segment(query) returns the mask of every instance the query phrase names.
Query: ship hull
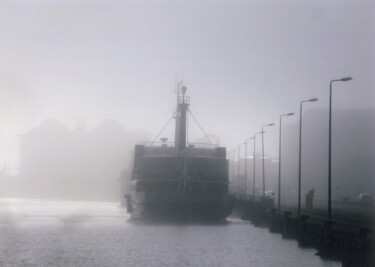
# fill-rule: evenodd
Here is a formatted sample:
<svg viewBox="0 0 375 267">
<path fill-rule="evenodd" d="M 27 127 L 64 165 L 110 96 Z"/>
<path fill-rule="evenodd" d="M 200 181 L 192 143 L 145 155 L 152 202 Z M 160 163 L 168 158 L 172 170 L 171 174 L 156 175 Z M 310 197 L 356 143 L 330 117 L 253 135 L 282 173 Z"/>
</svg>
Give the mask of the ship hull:
<svg viewBox="0 0 375 267">
<path fill-rule="evenodd" d="M 224 221 L 228 217 L 231 212 L 231 208 L 227 200 L 227 196 L 223 195 L 205 194 L 186 192 L 176 192 L 174 193 L 167 193 L 159 194 L 155 193 L 151 194 L 139 193 L 135 194 L 128 200 L 131 204 L 131 215 L 133 220 L 185 221 L 191 222 L 194 221 L 213 221 L 217 222 Z"/>
</svg>

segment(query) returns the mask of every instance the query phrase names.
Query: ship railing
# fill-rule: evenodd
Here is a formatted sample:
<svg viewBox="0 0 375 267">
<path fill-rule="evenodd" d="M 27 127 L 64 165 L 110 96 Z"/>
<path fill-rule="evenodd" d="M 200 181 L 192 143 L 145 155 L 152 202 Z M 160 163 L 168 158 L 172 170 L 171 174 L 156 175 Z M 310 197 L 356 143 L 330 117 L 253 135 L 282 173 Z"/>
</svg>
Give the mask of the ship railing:
<svg viewBox="0 0 375 267">
<path fill-rule="evenodd" d="M 188 96 L 179 96 L 178 99 L 178 104 L 183 104 L 181 103 L 190 104 L 190 97 Z"/>
<path fill-rule="evenodd" d="M 137 144 L 142 145 L 144 145 L 146 147 L 174 147 L 174 143 L 173 141 L 167 142 L 155 141 L 157 142 L 149 142 L 145 141 L 143 142 L 137 142 Z"/>
<path fill-rule="evenodd" d="M 198 148 L 211 149 L 215 149 L 219 146 L 217 144 L 201 143 L 187 143 L 187 147 L 190 148 Z"/>
<path fill-rule="evenodd" d="M 138 142 L 137 144 L 146 146 L 147 147 L 174 147 L 175 145 L 176 144 L 172 141 L 166 142 L 157 141 L 159 142 Z M 209 149 L 215 149 L 219 146 L 217 144 L 201 143 L 192 143 L 188 142 L 187 144 L 187 148 Z"/>
</svg>

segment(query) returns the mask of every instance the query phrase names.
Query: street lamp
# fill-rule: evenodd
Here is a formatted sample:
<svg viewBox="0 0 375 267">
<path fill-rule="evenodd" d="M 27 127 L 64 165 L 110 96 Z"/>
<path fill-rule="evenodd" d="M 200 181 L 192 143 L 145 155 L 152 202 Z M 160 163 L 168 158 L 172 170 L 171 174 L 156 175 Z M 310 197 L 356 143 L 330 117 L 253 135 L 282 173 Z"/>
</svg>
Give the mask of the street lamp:
<svg viewBox="0 0 375 267">
<path fill-rule="evenodd" d="M 246 200 L 247 186 L 247 141 L 253 138 L 249 138 L 245 140 L 245 143 L 243 143 L 245 146 L 245 153 L 244 151 L 245 155 L 245 175 L 244 173 L 245 178 L 244 191 L 245 198 Z"/>
<path fill-rule="evenodd" d="M 273 123 L 268 123 L 270 124 L 263 125 L 262 128 L 262 133 L 261 131 L 262 135 L 262 161 L 263 177 L 263 203 L 265 200 L 265 175 L 264 158 L 264 127 L 274 126 L 273 125 L 275 124 Z"/>
<path fill-rule="evenodd" d="M 312 98 L 310 99 L 301 101 L 300 106 L 300 124 L 299 143 L 299 170 L 298 189 L 298 218 L 302 217 L 301 216 L 301 155 L 302 133 L 302 109 L 303 103 L 308 102 L 314 102 L 318 100 L 318 98 Z"/>
<path fill-rule="evenodd" d="M 232 166 L 232 181 L 234 185 L 235 177 L 234 179 L 235 175 L 234 177 L 235 164 L 234 166 L 235 158 L 235 150 L 237 149 L 233 149 L 232 153 L 233 157 Z"/>
<path fill-rule="evenodd" d="M 332 118 L 331 120 L 332 112 L 332 83 L 338 81 L 349 81 L 353 79 L 350 77 L 344 77 L 344 78 L 332 80 L 330 82 L 330 89 L 329 108 L 329 154 L 328 173 L 328 220 L 331 220 L 331 176 L 332 172 L 331 167 L 331 153 L 332 147 L 331 149 L 332 141 L 332 131 L 331 124 Z"/>
<path fill-rule="evenodd" d="M 230 179 L 229 175 L 230 177 L 230 166 L 231 168 L 230 158 L 231 152 L 227 152 L 228 164 L 228 180 L 230 180 L 229 177 Z"/>
<path fill-rule="evenodd" d="M 254 137 L 250 138 L 254 140 L 253 158 L 253 200 L 255 203 L 255 177 L 256 171 L 255 173 L 256 163 L 256 137 L 258 134 L 262 134 L 264 132 L 259 132 L 254 134 Z"/>
<path fill-rule="evenodd" d="M 278 211 L 280 214 L 281 210 L 281 145 L 282 121 L 282 117 L 288 116 L 292 116 L 295 114 L 293 113 L 288 113 L 280 116 L 279 134 L 279 169 L 278 186 Z"/>
<path fill-rule="evenodd" d="M 239 194 L 240 188 L 240 150 L 241 146 L 239 144 L 238 151 L 238 167 L 237 182 L 237 191 Z"/>
</svg>

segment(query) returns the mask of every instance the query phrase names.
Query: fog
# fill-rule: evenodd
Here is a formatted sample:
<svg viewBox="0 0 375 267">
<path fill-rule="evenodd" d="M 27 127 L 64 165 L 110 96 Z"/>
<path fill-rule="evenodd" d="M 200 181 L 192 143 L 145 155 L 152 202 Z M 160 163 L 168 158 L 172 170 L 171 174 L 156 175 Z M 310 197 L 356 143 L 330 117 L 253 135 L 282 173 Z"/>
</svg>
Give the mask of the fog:
<svg viewBox="0 0 375 267">
<path fill-rule="evenodd" d="M 349 201 L 357 201 L 360 193 L 375 193 L 375 184 L 374 180 L 375 172 L 374 164 L 375 160 L 375 145 L 372 140 L 375 133 L 375 109 L 363 109 L 349 110 L 341 109 L 335 111 L 335 122 L 333 126 L 334 130 L 332 146 L 333 150 L 332 157 L 332 192 L 334 201 L 343 201 L 344 197 Z M 327 110 L 321 109 L 311 109 L 304 114 L 303 118 L 301 168 L 301 184 L 303 197 L 312 188 L 315 192 L 315 202 L 317 206 L 321 205 L 325 206 L 328 192 L 328 117 Z M 299 145 L 299 123 L 285 125 L 282 131 L 282 142 L 281 195 L 283 204 L 293 206 L 297 205 Z M 279 163 L 278 158 L 265 157 L 265 169 L 266 189 L 274 191 L 277 197 L 278 187 Z M 240 180 L 240 194 L 244 192 L 245 162 L 244 146 L 242 146 L 240 165 L 240 179 L 238 177 L 238 154 L 235 155 L 235 160 L 233 165 L 233 157 L 230 157 L 230 175 L 232 179 L 233 191 L 238 193 L 238 181 Z M 259 135 L 256 145 L 258 148 L 256 154 L 256 194 L 260 197 L 262 190 L 262 166 L 261 139 Z M 253 144 L 251 140 L 248 144 L 247 173 L 247 192 L 252 196 L 253 170 Z"/>
<path fill-rule="evenodd" d="M 136 142 L 152 140 L 174 112 L 176 96 L 174 90 L 180 80 L 187 86 L 191 102 L 190 108 L 206 132 L 229 151 L 260 130 L 262 125 L 273 122 L 276 126 L 265 129 L 265 156 L 274 162 L 266 168 L 267 187 L 276 191 L 278 149 L 279 115 L 295 111 L 295 116 L 283 119 L 283 174 L 285 192 L 292 192 L 297 180 L 298 166 L 299 105 L 301 100 L 317 97 L 320 101 L 304 105 L 303 118 L 303 188 L 305 192 L 314 187 L 318 199 L 326 198 L 328 143 L 328 115 L 329 81 L 351 75 L 353 81 L 334 83 L 333 98 L 333 184 L 335 198 L 347 196 L 354 198 L 361 192 L 375 193 L 374 177 L 375 95 L 374 91 L 375 33 L 375 7 L 373 1 L 353 1 L 341 0 L 300 3 L 295 1 L 220 1 L 17 1 L 4 0 L 0 5 L 0 196 L 8 197 L 103 201 L 119 201 L 121 197 L 119 180 L 122 172 L 128 170 L 131 163 L 131 152 Z M 189 119 L 189 141 L 202 141 L 202 131 Z M 161 136 L 174 140 L 172 123 Z M 262 176 L 260 165 L 257 169 L 257 185 Z M 249 141 L 249 155 L 253 151 Z M 260 142 L 256 153 L 260 154 Z M 249 162 L 249 182 L 251 170 Z"/>
</svg>

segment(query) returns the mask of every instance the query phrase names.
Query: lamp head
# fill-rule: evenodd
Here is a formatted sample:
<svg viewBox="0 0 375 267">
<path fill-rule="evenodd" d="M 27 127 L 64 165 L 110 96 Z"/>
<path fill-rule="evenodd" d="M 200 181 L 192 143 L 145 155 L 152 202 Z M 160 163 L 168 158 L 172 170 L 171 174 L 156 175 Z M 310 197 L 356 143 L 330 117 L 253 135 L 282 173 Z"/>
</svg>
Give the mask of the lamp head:
<svg viewBox="0 0 375 267">
<path fill-rule="evenodd" d="M 275 123 L 271 123 L 267 125 L 265 126 L 273 126 L 274 124 Z"/>
<path fill-rule="evenodd" d="M 353 79 L 350 77 L 345 77 L 340 79 L 342 81 L 349 81 Z"/>
<path fill-rule="evenodd" d="M 318 98 L 313 98 L 309 99 L 309 102 L 313 102 L 318 101 Z"/>
<path fill-rule="evenodd" d="M 186 92 L 187 91 L 187 87 L 186 86 L 182 86 L 181 89 L 184 96 Z"/>
<path fill-rule="evenodd" d="M 287 113 L 286 115 L 288 116 L 292 116 L 296 113 L 290 112 L 292 113 Z"/>
</svg>

